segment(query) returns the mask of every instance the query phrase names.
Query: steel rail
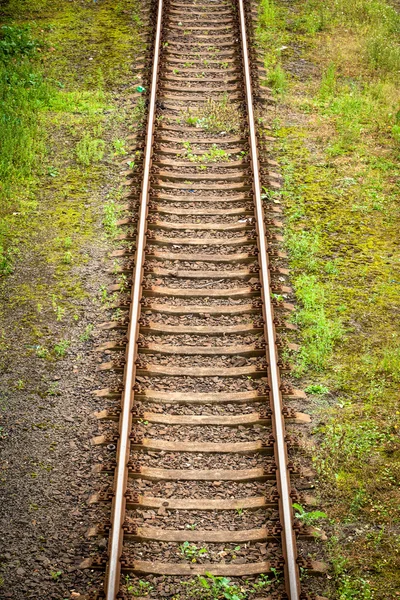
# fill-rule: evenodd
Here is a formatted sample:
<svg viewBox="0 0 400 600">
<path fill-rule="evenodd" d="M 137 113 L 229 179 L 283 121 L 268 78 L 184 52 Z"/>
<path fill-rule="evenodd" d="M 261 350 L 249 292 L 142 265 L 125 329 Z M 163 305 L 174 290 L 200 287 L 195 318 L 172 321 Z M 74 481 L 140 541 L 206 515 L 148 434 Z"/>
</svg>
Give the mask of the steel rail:
<svg viewBox="0 0 400 600">
<path fill-rule="evenodd" d="M 285 561 L 285 585 L 290 600 L 299 600 L 300 590 L 296 545 L 293 530 L 293 512 L 290 494 L 290 483 L 287 465 L 287 456 L 279 374 L 277 360 L 272 302 L 271 297 L 271 284 L 266 241 L 267 237 L 265 227 L 260 185 L 260 178 L 256 137 L 254 120 L 253 99 L 250 68 L 249 64 L 245 14 L 243 0 L 238 0 L 244 73 L 246 94 L 250 144 L 250 154 L 252 163 L 256 218 L 258 236 L 260 271 L 267 342 L 272 396 L 272 418 L 275 437 L 275 456 L 277 463 L 277 478 L 280 508 L 283 530 L 282 538 Z"/>
<path fill-rule="evenodd" d="M 163 0 L 158 0 L 158 9 L 154 48 L 154 53 L 145 150 L 138 233 L 137 238 L 137 248 L 129 317 L 128 341 L 126 353 L 126 365 L 124 377 L 124 387 L 120 426 L 120 434 L 117 452 L 117 464 L 114 482 L 114 492 L 112 522 L 106 583 L 106 600 L 115 600 L 119 590 L 121 566 L 120 561 L 123 538 L 123 521 L 125 513 L 125 495 L 127 483 L 127 464 L 129 460 L 130 446 L 130 434 L 132 419 L 131 412 L 133 401 L 133 387 L 135 372 L 135 363 L 139 330 L 140 306 L 144 257 L 150 175 L 155 117 L 155 108 L 161 39 Z"/>
</svg>

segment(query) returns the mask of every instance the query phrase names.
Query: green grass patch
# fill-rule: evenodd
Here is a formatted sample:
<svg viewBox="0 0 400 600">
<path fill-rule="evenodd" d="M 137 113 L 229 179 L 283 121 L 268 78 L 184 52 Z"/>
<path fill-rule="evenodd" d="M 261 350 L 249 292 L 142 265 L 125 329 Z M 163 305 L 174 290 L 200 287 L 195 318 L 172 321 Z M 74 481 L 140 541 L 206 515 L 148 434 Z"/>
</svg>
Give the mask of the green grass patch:
<svg viewBox="0 0 400 600">
<path fill-rule="evenodd" d="M 274 147 L 283 172 L 284 184 L 280 193 L 274 195 L 285 207 L 286 224 L 285 239 L 290 261 L 292 279 L 298 301 L 293 319 L 299 326 L 300 351 L 291 357 L 297 377 L 301 377 L 313 408 L 317 446 L 312 458 L 317 471 L 321 498 L 336 535 L 328 549 L 335 575 L 324 593 L 333 600 L 363 599 L 392 600 L 400 586 L 397 524 L 400 519 L 399 507 L 400 447 L 398 440 L 399 425 L 400 335 L 398 308 L 400 303 L 398 230 L 400 226 L 399 193 L 400 169 L 398 164 L 400 135 L 399 13 L 384 0 L 357 0 L 352 5 L 341 0 L 297 0 L 289 6 L 282 0 L 261 2 L 258 39 L 264 53 L 269 85 L 273 86 L 272 70 L 283 70 L 286 87 L 284 91 L 283 122 L 268 117 L 263 120 L 275 130 L 278 140 Z"/>
</svg>

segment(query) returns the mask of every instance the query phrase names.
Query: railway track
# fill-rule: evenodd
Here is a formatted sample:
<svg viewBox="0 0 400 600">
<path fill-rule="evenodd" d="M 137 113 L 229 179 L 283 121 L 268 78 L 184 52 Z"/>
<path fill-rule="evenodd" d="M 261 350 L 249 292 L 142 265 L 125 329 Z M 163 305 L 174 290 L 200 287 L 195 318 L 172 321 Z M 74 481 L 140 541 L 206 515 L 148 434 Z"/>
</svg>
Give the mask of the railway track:
<svg viewBox="0 0 400 600">
<path fill-rule="evenodd" d="M 104 432 L 93 443 L 106 445 L 112 460 L 101 465 L 101 472 L 114 480 L 110 489 L 95 499 L 112 503 L 111 523 L 102 527 L 109 537 L 107 556 L 92 560 L 85 566 L 106 566 L 104 591 L 99 594 L 109 600 L 132 595 L 155 598 L 202 598 L 196 590 L 196 575 L 204 575 L 209 585 L 222 585 L 220 577 L 230 577 L 231 585 L 243 590 L 241 598 L 276 598 L 294 600 L 316 598 L 300 586 L 299 566 L 313 573 L 324 568 L 298 553 L 298 540 L 313 538 L 313 532 L 294 522 L 292 503 L 311 501 L 297 492 L 290 482 L 308 476 L 297 456 L 299 442 L 284 422 L 293 429 L 309 419 L 290 403 L 304 395 L 285 382 L 286 365 L 278 357 L 278 348 L 283 342 L 275 332 L 294 328 L 285 322 L 291 291 L 285 279 L 284 255 L 279 249 L 280 208 L 262 197 L 262 182 L 277 186 L 272 162 L 258 153 L 267 131 L 255 122 L 254 107 L 273 101 L 257 82 L 263 70 L 250 43 L 253 9 L 239 0 L 231 3 L 220 0 L 158 0 L 152 9 L 155 24 L 150 84 L 147 96 L 147 128 L 140 160 L 133 153 L 129 196 L 133 204 L 140 198 L 139 220 L 125 219 L 124 248 L 114 254 L 123 260 L 120 271 L 124 279 L 112 289 L 123 293 L 112 320 L 102 325 L 110 339 L 97 349 L 109 358 L 99 368 L 123 374 L 123 389 L 97 391 L 108 407 L 97 416 L 104 421 Z M 130 283 L 133 292 L 125 302 L 123 291 Z"/>
</svg>

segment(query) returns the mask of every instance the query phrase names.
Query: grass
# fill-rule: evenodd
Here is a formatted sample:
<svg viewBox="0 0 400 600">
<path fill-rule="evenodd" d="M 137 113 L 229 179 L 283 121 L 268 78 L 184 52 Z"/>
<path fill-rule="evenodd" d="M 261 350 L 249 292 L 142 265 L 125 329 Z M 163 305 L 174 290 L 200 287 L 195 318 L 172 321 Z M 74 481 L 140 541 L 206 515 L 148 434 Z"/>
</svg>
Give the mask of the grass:
<svg viewBox="0 0 400 600">
<path fill-rule="evenodd" d="M 338 0 L 297 0 L 289 6 L 281 0 L 260 2 L 258 41 L 263 50 L 269 86 L 280 79 L 273 74 L 283 71 L 284 103 L 277 109 L 282 118 L 268 121 L 278 139 L 274 147 L 285 179 L 281 193 L 266 193 L 284 204 L 287 222 L 286 241 L 298 304 L 293 319 L 299 326 L 300 351 L 291 358 L 297 375 L 309 395 L 314 417 L 316 447 L 313 454 L 320 495 L 334 532 L 327 548 L 335 573 L 324 595 L 341 600 L 358 599 L 393 600 L 400 585 L 398 541 L 400 457 L 398 439 L 399 424 L 400 332 L 398 324 L 398 307 L 400 299 L 398 234 L 400 215 L 398 206 L 400 133 L 399 13 L 384 0 L 357 0 L 353 4 Z"/>
<path fill-rule="evenodd" d="M 198 109 L 189 108 L 184 111 L 183 115 L 183 119 L 186 124 L 192 126 L 200 127 L 213 133 L 230 132 L 237 132 L 240 128 L 240 114 L 236 106 L 230 102 L 226 94 L 219 100 L 215 100 L 210 98 Z"/>
<path fill-rule="evenodd" d="M 92 163 L 101 161 L 104 158 L 105 144 L 104 140 L 100 139 L 93 138 L 89 133 L 85 133 L 82 139 L 77 143 L 76 147 L 76 151 L 77 161 L 82 164 L 89 167 Z"/>
</svg>

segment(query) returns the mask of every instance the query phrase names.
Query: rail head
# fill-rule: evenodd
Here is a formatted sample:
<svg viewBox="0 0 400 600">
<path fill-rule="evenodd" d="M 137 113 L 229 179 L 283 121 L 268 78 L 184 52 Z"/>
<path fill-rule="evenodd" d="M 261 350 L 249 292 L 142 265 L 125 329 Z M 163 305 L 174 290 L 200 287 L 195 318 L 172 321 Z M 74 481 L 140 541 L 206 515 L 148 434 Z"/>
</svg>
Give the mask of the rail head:
<svg viewBox="0 0 400 600">
<path fill-rule="evenodd" d="M 114 493 L 111 536 L 110 537 L 109 556 L 105 586 L 106 600 L 115 600 L 119 590 L 121 567 L 120 559 L 122 550 L 123 534 L 123 525 L 125 513 L 125 496 L 127 481 L 127 464 L 129 459 L 130 447 L 131 410 L 133 402 L 133 386 L 135 374 L 135 361 L 137 353 L 137 342 L 139 330 L 140 304 L 146 234 L 146 223 L 147 219 L 151 161 L 156 107 L 156 97 L 161 44 L 163 0 L 158 0 L 157 7 L 157 20 L 155 34 L 153 63 L 150 92 L 146 138 L 143 166 L 143 173 L 137 242 L 136 259 L 133 280 L 126 357 L 126 367 L 124 375 L 124 387 L 120 425 L 120 433 L 117 451 L 117 463 L 114 484 Z"/>
<path fill-rule="evenodd" d="M 288 595 L 290 600 L 299 600 L 300 590 L 296 545 L 293 529 L 293 512 L 290 491 L 289 471 L 287 465 L 287 456 L 280 384 L 277 355 L 275 341 L 274 317 L 271 296 L 271 286 L 266 239 L 267 235 L 264 222 L 264 213 L 262 204 L 256 133 L 255 129 L 251 75 L 249 60 L 249 50 L 247 42 L 246 17 L 243 0 L 238 0 L 240 27 L 242 50 L 250 144 L 250 152 L 253 174 L 253 184 L 256 218 L 258 234 L 259 256 L 265 325 L 268 348 L 267 352 L 269 360 L 272 400 L 272 418 L 275 437 L 275 456 L 277 463 L 277 479 L 283 531 L 282 540 L 285 559 L 285 581 Z"/>
</svg>

